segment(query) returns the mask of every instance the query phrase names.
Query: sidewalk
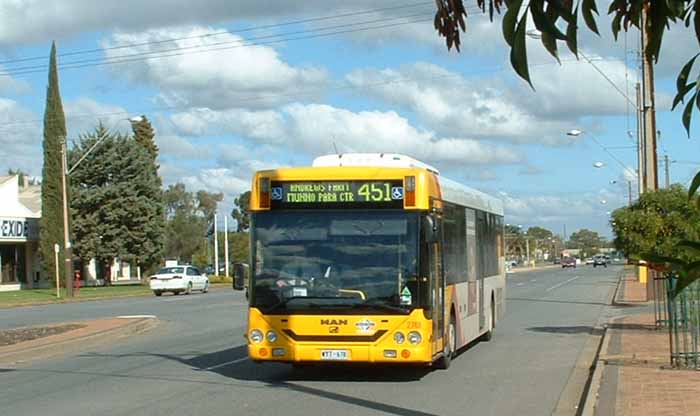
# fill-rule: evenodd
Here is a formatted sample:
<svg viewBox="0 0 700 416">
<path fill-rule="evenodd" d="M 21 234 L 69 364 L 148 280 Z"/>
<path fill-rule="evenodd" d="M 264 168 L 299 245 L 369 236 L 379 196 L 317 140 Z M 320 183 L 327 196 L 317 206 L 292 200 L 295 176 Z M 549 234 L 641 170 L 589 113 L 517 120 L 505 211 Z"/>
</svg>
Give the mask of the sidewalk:
<svg viewBox="0 0 700 416">
<path fill-rule="evenodd" d="M 686 416 L 700 414 L 700 372 L 688 370 L 678 370 L 670 367 L 669 335 L 666 328 L 656 329 L 654 314 L 647 311 L 642 313 L 615 319 L 608 326 L 608 331 L 600 353 L 598 365 L 603 367 L 600 387 L 597 391 L 598 397 L 594 414 L 601 416 L 615 415 L 620 416 Z M 617 300 L 618 304 L 645 306 L 646 287 L 630 277 L 622 281 Z"/>
<path fill-rule="evenodd" d="M 113 341 L 121 337 L 127 337 L 145 332 L 153 328 L 159 323 L 155 316 L 140 316 L 136 315 L 65 323 L 31 327 L 16 328 L 8 330 L 0 331 L 1 335 L 9 335 L 0 338 L 7 342 L 0 347 L 0 366 L 17 364 L 62 354 L 96 345 L 104 342 Z M 11 332 L 22 334 L 26 339 L 19 338 L 10 343 L 6 340 L 12 339 Z M 36 337 L 36 333 L 42 333 Z"/>
</svg>

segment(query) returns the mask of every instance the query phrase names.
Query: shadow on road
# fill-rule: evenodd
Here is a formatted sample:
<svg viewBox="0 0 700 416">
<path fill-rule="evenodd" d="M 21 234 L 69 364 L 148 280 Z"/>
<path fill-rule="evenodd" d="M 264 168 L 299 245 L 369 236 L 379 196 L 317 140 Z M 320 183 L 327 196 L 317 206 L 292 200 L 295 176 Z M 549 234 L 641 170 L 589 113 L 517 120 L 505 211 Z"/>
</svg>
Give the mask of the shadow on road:
<svg viewBox="0 0 700 416">
<path fill-rule="evenodd" d="M 528 331 L 545 333 L 558 334 L 582 334 L 603 335 L 604 330 L 600 328 L 595 328 L 591 326 L 544 326 L 540 327 L 533 327 L 527 328 Z"/>
<path fill-rule="evenodd" d="M 561 300 L 543 299 L 521 298 L 507 298 L 507 301 L 516 301 L 531 302 L 554 303 L 564 304 L 581 305 L 588 305 L 605 306 L 609 306 L 604 302 L 589 302 L 579 301 Z"/>
<path fill-rule="evenodd" d="M 94 358 L 117 359 L 140 357 L 155 357 L 174 361 L 191 367 L 194 371 L 215 373 L 227 378 L 239 381 L 264 383 L 262 387 L 290 390 L 312 396 L 328 399 L 398 416 L 437 416 L 433 414 L 325 390 L 296 383 L 294 381 L 359 382 L 382 382 L 391 383 L 417 381 L 430 372 L 431 368 L 421 367 L 350 365 L 316 366 L 308 366 L 300 368 L 293 368 L 289 365 L 272 363 L 260 364 L 247 360 L 247 346 L 243 345 L 210 353 L 187 352 L 181 355 L 143 352 L 120 354 L 88 353 L 81 356 Z M 144 376 L 117 374 L 103 374 L 106 376 L 171 380 L 156 376 Z M 173 381 L 209 384 L 211 381 L 177 377 Z"/>
</svg>

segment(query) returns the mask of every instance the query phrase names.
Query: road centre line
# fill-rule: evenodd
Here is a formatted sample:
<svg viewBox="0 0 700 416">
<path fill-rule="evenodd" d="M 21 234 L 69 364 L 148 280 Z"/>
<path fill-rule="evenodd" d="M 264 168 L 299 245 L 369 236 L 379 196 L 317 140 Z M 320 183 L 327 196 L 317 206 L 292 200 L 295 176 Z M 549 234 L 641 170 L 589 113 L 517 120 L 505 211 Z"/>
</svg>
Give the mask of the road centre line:
<svg viewBox="0 0 700 416">
<path fill-rule="evenodd" d="M 551 287 L 546 289 L 545 291 L 548 292 L 564 285 L 580 278 L 581 278 L 581 276 L 577 276 L 575 277 L 570 279 L 563 282 L 561 282 Z"/>
<path fill-rule="evenodd" d="M 238 359 L 222 363 L 214 366 L 208 367 L 203 369 L 203 371 L 208 371 L 222 367 L 232 364 L 238 363 L 249 359 L 248 358 L 247 356 Z"/>
</svg>

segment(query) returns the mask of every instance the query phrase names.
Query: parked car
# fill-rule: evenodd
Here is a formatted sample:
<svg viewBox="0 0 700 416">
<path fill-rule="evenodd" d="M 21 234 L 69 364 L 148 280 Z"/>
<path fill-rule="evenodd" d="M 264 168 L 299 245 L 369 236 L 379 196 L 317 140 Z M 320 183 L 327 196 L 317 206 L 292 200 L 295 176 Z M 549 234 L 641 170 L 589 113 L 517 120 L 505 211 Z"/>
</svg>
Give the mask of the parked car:
<svg viewBox="0 0 700 416">
<path fill-rule="evenodd" d="M 576 259 L 572 257 L 565 257 L 561 259 L 561 264 L 562 268 L 564 268 L 571 267 L 576 268 Z"/>
<path fill-rule="evenodd" d="M 604 257 L 596 257 L 592 260 L 594 260 L 593 265 L 595 267 L 599 266 L 603 266 L 607 268 L 608 260 Z"/>
<path fill-rule="evenodd" d="M 207 293 L 209 289 L 209 281 L 206 275 L 200 272 L 198 268 L 187 265 L 181 265 L 177 266 L 165 267 L 161 269 L 154 275 L 150 276 L 149 283 L 150 288 L 156 296 L 160 296 L 165 292 L 171 292 L 176 295 L 183 292 L 188 295 L 194 290 L 199 290 L 203 293 Z"/>
</svg>

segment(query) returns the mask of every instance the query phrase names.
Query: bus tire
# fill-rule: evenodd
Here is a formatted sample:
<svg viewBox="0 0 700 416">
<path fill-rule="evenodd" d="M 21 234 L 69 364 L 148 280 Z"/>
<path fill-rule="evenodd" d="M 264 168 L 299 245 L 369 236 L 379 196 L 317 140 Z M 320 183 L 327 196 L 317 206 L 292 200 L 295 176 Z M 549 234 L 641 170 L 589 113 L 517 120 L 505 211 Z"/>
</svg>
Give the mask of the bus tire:
<svg viewBox="0 0 700 416">
<path fill-rule="evenodd" d="M 491 303 L 491 309 L 489 326 L 489 330 L 484 334 L 482 339 L 487 342 L 492 340 L 494 335 L 495 325 L 495 303 L 493 298 L 492 296 Z"/>
<path fill-rule="evenodd" d="M 447 333 L 448 338 L 446 343 L 443 349 L 443 354 L 436 362 L 436 367 L 439 369 L 446 370 L 450 367 L 451 361 L 455 354 L 456 346 L 456 330 L 454 314 L 451 312 L 450 319 Z"/>
</svg>

